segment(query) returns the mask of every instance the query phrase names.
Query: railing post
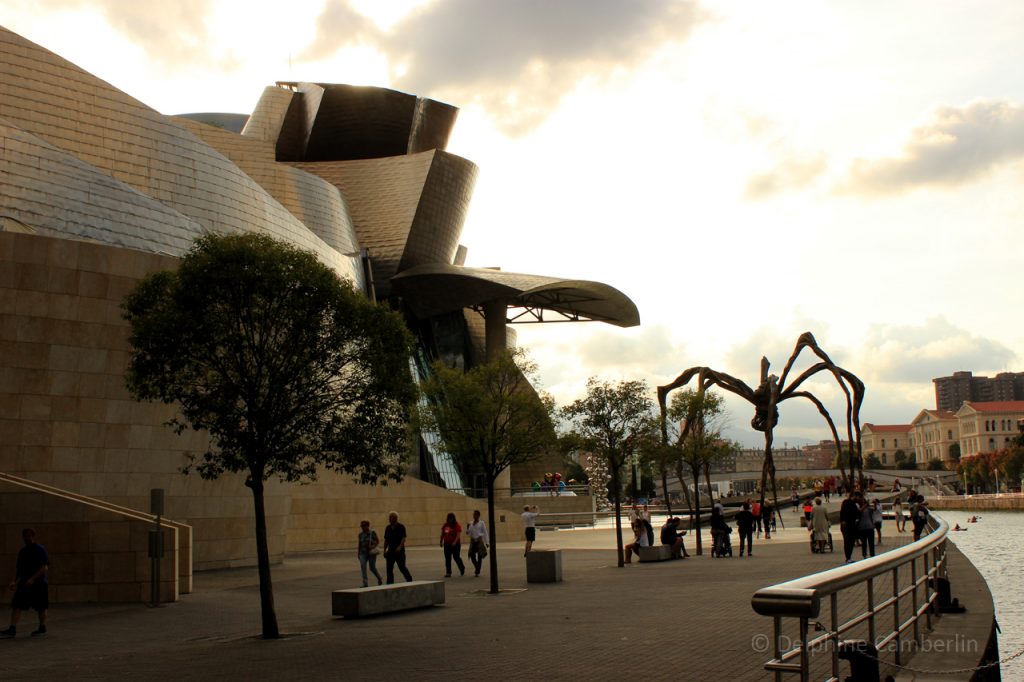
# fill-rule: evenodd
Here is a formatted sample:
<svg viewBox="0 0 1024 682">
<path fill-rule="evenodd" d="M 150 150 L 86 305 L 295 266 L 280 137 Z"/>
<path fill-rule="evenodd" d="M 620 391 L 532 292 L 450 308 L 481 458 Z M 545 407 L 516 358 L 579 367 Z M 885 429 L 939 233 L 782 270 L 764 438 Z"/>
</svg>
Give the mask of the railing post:
<svg viewBox="0 0 1024 682">
<path fill-rule="evenodd" d="M 917 560 L 915 558 L 910 561 L 911 572 L 912 600 L 912 618 L 913 634 L 915 645 L 919 646 L 921 642 L 921 636 L 920 632 L 918 611 L 919 605 L 919 601 L 917 575 Z"/>
<path fill-rule="evenodd" d="M 937 587 L 934 581 L 937 580 L 937 576 L 932 577 L 929 562 L 929 553 L 926 552 L 922 557 L 925 580 L 925 598 L 930 607 L 925 610 L 926 626 L 930 632 L 932 628 L 931 616 L 934 602 L 932 600 L 933 586 Z"/>
<path fill-rule="evenodd" d="M 875 646 L 877 641 L 876 636 L 875 618 L 874 609 L 875 604 L 874 595 L 874 578 L 868 578 L 866 588 L 867 588 L 868 610 L 869 615 L 868 619 L 869 641 L 872 646 Z"/>
<path fill-rule="evenodd" d="M 895 664 L 901 665 L 901 645 L 899 595 L 900 591 L 899 578 L 899 567 L 897 566 L 892 568 L 892 594 L 894 599 L 893 604 L 893 626 L 895 634 Z"/>
<path fill-rule="evenodd" d="M 801 682 L 810 682 L 810 668 L 809 659 L 810 653 L 808 649 L 808 617 L 801 617 L 799 621 L 799 632 L 801 651 L 800 657 L 801 675 Z"/>
<path fill-rule="evenodd" d="M 782 655 L 781 638 L 781 617 L 776 615 L 773 619 L 774 623 L 773 629 L 774 655 L 775 660 L 781 660 Z M 776 669 L 774 677 L 776 682 L 782 682 L 782 672 L 777 670 Z"/>
<path fill-rule="evenodd" d="M 831 633 L 830 650 L 832 665 L 832 677 L 838 679 L 839 677 L 839 660 L 838 656 L 839 636 L 838 630 L 839 626 L 838 607 L 838 592 L 833 592 L 830 596 Z"/>
</svg>

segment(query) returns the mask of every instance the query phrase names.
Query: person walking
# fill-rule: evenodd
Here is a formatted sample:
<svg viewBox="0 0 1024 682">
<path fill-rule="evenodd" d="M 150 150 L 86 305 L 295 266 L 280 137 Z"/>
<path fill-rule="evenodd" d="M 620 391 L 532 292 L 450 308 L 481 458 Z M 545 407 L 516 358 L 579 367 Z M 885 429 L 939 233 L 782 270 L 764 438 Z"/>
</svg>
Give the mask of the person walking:
<svg viewBox="0 0 1024 682">
<path fill-rule="evenodd" d="M 486 523 L 481 519 L 479 510 L 473 510 L 473 521 L 467 525 L 466 531 L 470 539 L 470 546 L 468 552 L 468 556 L 475 569 L 474 577 L 479 576 L 481 570 L 483 558 L 487 556 L 487 549 L 489 542 Z"/>
<path fill-rule="evenodd" d="M 875 542 L 878 545 L 882 544 L 882 533 L 883 515 L 880 502 L 876 497 L 871 504 L 871 512 L 874 529 L 877 536 Z"/>
<path fill-rule="evenodd" d="M 857 501 L 860 515 L 858 523 L 858 536 L 861 542 L 862 558 L 875 557 L 875 537 L 872 507 L 866 498 L 861 494 Z"/>
<path fill-rule="evenodd" d="M 382 578 L 376 567 L 376 559 L 380 552 L 379 545 L 379 538 L 375 531 L 371 530 L 369 520 L 363 520 L 360 524 L 360 532 L 358 536 L 357 551 L 362 579 L 362 587 L 369 587 L 367 566 L 377 580 L 379 586 L 383 583 Z"/>
<path fill-rule="evenodd" d="M 766 539 L 771 539 L 771 533 L 774 528 L 775 530 L 775 511 L 770 501 L 766 499 L 761 508 L 762 522 Z"/>
<path fill-rule="evenodd" d="M 859 508 L 852 492 L 843 501 L 840 508 L 840 530 L 843 537 L 843 545 L 845 560 L 846 563 L 853 563 L 852 554 L 858 535 L 858 531 L 857 527 L 860 519 Z"/>
<path fill-rule="evenodd" d="M 757 537 L 761 536 L 762 529 L 761 506 L 760 501 L 754 500 L 751 504 L 751 512 L 753 516 Z"/>
<path fill-rule="evenodd" d="M 408 583 L 414 579 L 406 566 L 405 546 L 407 537 L 406 527 L 398 521 L 399 517 L 398 512 L 392 511 L 389 515 L 389 524 L 385 530 L 384 537 L 384 554 L 386 562 L 386 584 L 394 584 L 394 569 L 396 565 Z"/>
<path fill-rule="evenodd" d="M 48 584 L 47 575 L 49 568 L 49 558 L 45 547 L 35 541 L 36 534 L 33 528 L 24 528 L 22 532 L 23 546 L 17 555 L 14 579 L 10 583 L 9 588 L 13 593 L 10 625 L 6 630 L 0 631 L 0 637 L 11 638 L 16 637 L 16 629 L 22 611 L 32 609 L 37 611 L 39 622 L 38 627 L 30 636 L 41 636 L 46 634 L 47 630 L 46 624 L 48 608 Z"/>
<path fill-rule="evenodd" d="M 441 529 L 440 545 L 443 549 L 445 562 L 445 577 L 451 577 L 451 566 L 453 558 L 460 572 L 460 575 L 465 575 L 465 569 L 464 563 L 461 558 L 461 542 L 462 526 L 457 522 L 455 513 L 448 513 L 446 520 Z"/>
<path fill-rule="evenodd" d="M 929 512 L 927 508 L 927 504 L 923 495 L 917 495 L 915 502 L 912 508 L 913 539 L 916 541 L 920 539 L 927 522 Z"/>
<path fill-rule="evenodd" d="M 830 527 L 827 509 L 822 503 L 822 497 L 817 497 L 814 502 L 814 506 L 811 513 L 811 518 L 808 524 L 812 534 L 812 538 L 819 553 L 823 553 L 825 546 L 828 542 Z"/>
<path fill-rule="evenodd" d="M 524 556 L 531 551 L 532 545 L 536 538 L 536 530 L 535 526 L 537 517 L 539 514 L 538 506 L 524 506 L 521 517 L 523 521 L 526 540 Z"/>
<path fill-rule="evenodd" d="M 743 503 L 741 510 L 735 517 L 738 531 L 739 543 L 739 556 L 744 557 L 744 548 L 746 545 L 746 551 L 749 556 L 752 556 L 752 543 L 754 528 L 754 516 L 751 510 L 751 504 L 749 500 Z"/>
</svg>

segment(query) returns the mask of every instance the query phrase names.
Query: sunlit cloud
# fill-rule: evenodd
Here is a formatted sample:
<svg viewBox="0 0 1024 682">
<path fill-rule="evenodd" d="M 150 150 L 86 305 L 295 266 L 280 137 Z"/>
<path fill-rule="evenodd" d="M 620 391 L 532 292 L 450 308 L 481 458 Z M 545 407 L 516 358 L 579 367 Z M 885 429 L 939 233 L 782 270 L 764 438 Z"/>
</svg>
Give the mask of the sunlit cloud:
<svg viewBox="0 0 1024 682">
<path fill-rule="evenodd" d="M 975 181 L 1007 163 L 1024 158 L 1024 107 L 1011 101 L 978 100 L 961 107 L 943 107 L 935 112 L 932 121 L 913 130 L 900 156 L 880 159 L 857 159 L 851 165 L 848 178 L 842 189 L 848 192 L 863 194 L 896 194 L 923 187 L 954 187 Z"/>
<path fill-rule="evenodd" d="M 388 30 L 368 29 L 353 19 L 354 10 L 345 0 L 330 0 L 319 20 L 317 37 L 307 51 L 306 58 L 323 59 L 351 41 L 370 41 L 391 58 L 395 87 L 435 98 L 482 107 L 505 133 L 516 135 L 527 132 L 544 120 L 583 79 L 601 81 L 617 70 L 628 70 L 642 63 L 668 43 L 684 41 L 702 17 L 695 3 L 684 0 L 637 0 L 627 3 L 616 0 L 566 0 L 558 3 L 545 0 L 441 0 L 416 7 Z"/>
<path fill-rule="evenodd" d="M 798 191 L 808 188 L 820 177 L 827 167 L 826 157 L 820 153 L 807 156 L 787 155 L 773 168 L 766 172 L 756 174 L 748 179 L 744 195 L 749 200 L 763 200 L 784 192 Z"/>
</svg>

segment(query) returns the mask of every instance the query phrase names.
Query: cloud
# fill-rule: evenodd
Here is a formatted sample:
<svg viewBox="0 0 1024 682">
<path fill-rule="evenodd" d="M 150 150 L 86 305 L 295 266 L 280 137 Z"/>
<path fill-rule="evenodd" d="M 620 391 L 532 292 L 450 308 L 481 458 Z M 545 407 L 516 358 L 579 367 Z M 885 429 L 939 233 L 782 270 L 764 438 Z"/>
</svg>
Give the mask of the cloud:
<svg viewBox="0 0 1024 682">
<path fill-rule="evenodd" d="M 786 191 L 802 190 L 811 185 L 827 168 L 826 158 L 824 154 L 819 153 L 807 156 L 790 155 L 784 158 L 770 171 L 754 175 L 749 178 L 744 193 L 745 197 L 750 200 L 763 200 Z"/>
<path fill-rule="evenodd" d="M 943 317 L 934 317 L 917 326 L 875 325 L 869 331 L 864 343 L 864 365 L 869 368 L 871 380 L 889 383 L 930 383 L 933 378 L 949 375 L 958 370 L 972 370 L 977 372 L 998 371 L 1007 367 L 1016 359 L 1015 352 L 996 341 L 975 335 L 968 330 L 955 326 Z"/>
<path fill-rule="evenodd" d="M 207 26 L 207 19 L 213 9 L 214 0 L 178 0 L 162 3 L 158 6 L 136 0 L 37 0 L 36 10 L 78 10 L 87 9 L 98 10 L 115 30 L 140 46 L 155 62 L 170 65 L 186 63 L 210 65 L 211 56 L 207 46 L 214 42 Z"/>
<path fill-rule="evenodd" d="M 649 58 L 666 43 L 684 41 L 701 18 L 696 3 L 686 0 L 561 0 L 439 0 L 417 8 L 387 31 L 372 32 L 361 26 L 356 36 L 351 33 L 351 11 L 343 0 L 331 0 L 318 22 L 317 36 L 305 56 L 324 59 L 352 41 L 368 41 L 387 54 L 395 69 L 395 85 L 418 94 L 482 106 L 505 132 L 518 135 L 541 123 L 583 79 L 603 79 L 616 70 L 632 68 Z"/>
<path fill-rule="evenodd" d="M 1010 101 L 979 100 L 962 107 L 944 107 L 936 111 L 931 122 L 914 130 L 901 155 L 895 158 L 875 159 L 856 159 L 851 165 L 848 178 L 842 190 L 855 193 L 876 195 L 895 194 L 929 186 L 954 187 L 975 181 L 1002 165 L 1024 157 L 1024 107 Z"/>
</svg>

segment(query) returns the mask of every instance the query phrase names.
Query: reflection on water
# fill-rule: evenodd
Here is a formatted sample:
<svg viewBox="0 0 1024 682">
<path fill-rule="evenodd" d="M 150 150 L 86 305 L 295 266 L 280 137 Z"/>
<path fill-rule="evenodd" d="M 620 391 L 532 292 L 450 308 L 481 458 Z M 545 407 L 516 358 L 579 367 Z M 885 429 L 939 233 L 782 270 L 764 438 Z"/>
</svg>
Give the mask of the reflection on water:
<svg viewBox="0 0 1024 682">
<path fill-rule="evenodd" d="M 951 528 L 957 524 L 970 530 L 966 532 L 950 532 L 950 537 L 984 577 L 992 593 L 1000 629 L 999 640 L 1000 658 L 1006 657 L 1024 649 L 1024 597 L 1021 593 L 1021 586 L 1024 579 L 1024 546 L 1021 542 L 1021 535 L 1024 530 L 1024 512 L 985 512 L 977 514 L 979 522 L 967 524 L 971 512 L 946 510 L 938 513 L 949 523 Z M 1003 679 L 1024 679 L 1024 656 L 1004 664 L 1002 671 Z M 955 576 L 951 576 L 952 592 L 956 595 Z"/>
</svg>

